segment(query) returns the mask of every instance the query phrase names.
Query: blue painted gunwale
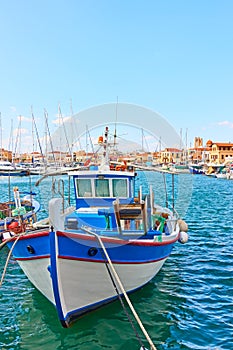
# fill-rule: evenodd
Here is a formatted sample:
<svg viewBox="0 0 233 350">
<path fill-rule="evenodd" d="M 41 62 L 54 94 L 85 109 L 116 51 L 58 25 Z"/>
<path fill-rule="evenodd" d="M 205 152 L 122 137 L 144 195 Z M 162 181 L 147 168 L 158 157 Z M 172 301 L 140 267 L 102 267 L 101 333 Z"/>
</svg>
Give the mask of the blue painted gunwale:
<svg viewBox="0 0 233 350">
<path fill-rule="evenodd" d="M 48 231 L 43 231 L 45 232 L 41 232 L 29 234 L 20 237 L 20 238 L 15 246 L 13 250 L 13 255 L 15 259 L 21 261 L 26 260 L 41 259 L 50 257 L 50 249 L 49 238 L 50 232 Z M 7 244 L 10 250 L 12 246 L 17 237 L 16 235 L 11 241 L 7 243 Z M 34 254 L 30 253 L 27 248 L 28 246 L 32 246 L 34 248 L 35 252 Z"/>
<path fill-rule="evenodd" d="M 174 239 L 164 242 L 155 242 L 150 240 L 150 242 L 130 241 L 119 239 L 101 237 L 103 242 L 113 263 L 122 264 L 138 264 L 149 263 L 161 260 L 168 257 L 172 250 L 174 244 L 178 238 L 177 235 Z M 102 255 L 102 251 L 100 248 L 99 244 L 95 238 L 85 234 L 72 234 L 72 233 L 57 231 L 58 243 L 58 257 L 64 259 L 78 260 L 82 261 L 105 262 L 105 259 Z M 89 256 L 88 252 L 90 248 L 97 248 L 97 254 L 94 256 Z"/>
<path fill-rule="evenodd" d="M 177 235 L 174 239 L 163 242 L 155 242 L 151 240 L 146 241 L 134 240 L 127 240 L 118 238 L 106 237 L 102 237 L 102 240 L 108 250 L 111 258 L 114 263 L 123 264 L 139 264 L 157 261 L 169 256 L 174 244 L 178 239 Z M 59 258 L 66 259 L 99 262 L 104 262 L 99 245 L 95 238 L 84 233 L 75 233 L 58 231 L 57 233 L 59 244 Z M 14 258 L 17 260 L 29 260 L 46 258 L 50 257 L 51 252 L 50 241 L 51 232 L 45 230 L 44 232 L 34 233 L 23 236 L 19 239 L 13 251 Z M 88 256 L 88 251 L 90 247 L 94 247 L 98 249 L 98 253 L 93 257 Z M 26 247 L 31 246 L 36 250 L 34 254 L 30 253 Z M 15 239 L 8 243 L 10 249 Z"/>
</svg>

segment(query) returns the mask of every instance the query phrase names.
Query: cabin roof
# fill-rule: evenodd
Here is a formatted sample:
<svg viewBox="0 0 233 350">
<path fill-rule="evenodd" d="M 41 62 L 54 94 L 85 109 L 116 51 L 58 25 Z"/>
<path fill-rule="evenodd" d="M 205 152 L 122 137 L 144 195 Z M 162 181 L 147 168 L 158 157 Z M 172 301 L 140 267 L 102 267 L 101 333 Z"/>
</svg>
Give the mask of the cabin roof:
<svg viewBox="0 0 233 350">
<path fill-rule="evenodd" d="M 114 171 L 108 170 L 110 171 L 102 170 L 77 170 L 79 171 L 74 171 L 68 172 L 68 175 L 76 176 L 80 176 L 91 177 L 101 175 L 105 175 L 109 177 L 121 176 L 126 177 L 134 177 L 135 175 L 135 173 L 130 171 Z"/>
</svg>

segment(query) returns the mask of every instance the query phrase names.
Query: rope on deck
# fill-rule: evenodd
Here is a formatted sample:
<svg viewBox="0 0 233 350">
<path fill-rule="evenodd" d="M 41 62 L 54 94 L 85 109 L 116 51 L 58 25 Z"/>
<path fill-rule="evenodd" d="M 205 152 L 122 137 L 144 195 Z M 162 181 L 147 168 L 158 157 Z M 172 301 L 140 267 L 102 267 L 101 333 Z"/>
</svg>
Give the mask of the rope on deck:
<svg viewBox="0 0 233 350">
<path fill-rule="evenodd" d="M 98 241 L 100 245 L 103 250 L 106 257 L 116 280 L 131 310 L 138 324 L 146 338 L 152 350 L 157 350 L 150 337 L 142 323 L 138 315 L 129 298 L 119 277 L 114 267 L 110 258 L 104 245 L 100 236 L 95 233 L 84 227 L 82 227 L 82 230 L 94 236 Z"/>
</svg>

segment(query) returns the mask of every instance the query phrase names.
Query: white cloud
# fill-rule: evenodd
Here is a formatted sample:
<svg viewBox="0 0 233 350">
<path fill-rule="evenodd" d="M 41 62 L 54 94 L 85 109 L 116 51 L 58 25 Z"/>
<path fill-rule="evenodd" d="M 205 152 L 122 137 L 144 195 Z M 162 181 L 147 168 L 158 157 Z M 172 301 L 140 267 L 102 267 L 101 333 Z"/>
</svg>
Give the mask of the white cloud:
<svg viewBox="0 0 233 350">
<path fill-rule="evenodd" d="M 27 135 L 29 132 L 29 130 L 24 128 L 19 129 L 19 128 L 15 129 L 14 128 L 13 135 L 16 136 L 21 134 L 21 137 L 23 135 Z"/>
<path fill-rule="evenodd" d="M 28 122 L 30 122 L 31 124 L 32 120 L 32 119 L 28 117 L 22 116 L 18 116 L 17 119 L 20 120 L 21 118 L 21 121 Z"/>
<path fill-rule="evenodd" d="M 15 113 L 17 110 L 15 106 L 12 106 L 11 105 L 10 110 Z"/>
<path fill-rule="evenodd" d="M 218 122 L 217 125 L 221 126 L 225 126 L 231 128 L 233 128 L 233 122 L 227 121 L 221 121 L 223 122 Z"/>
<path fill-rule="evenodd" d="M 57 118 L 53 120 L 52 123 L 58 126 L 59 126 L 68 121 L 71 121 L 72 119 L 72 117 L 68 116 L 64 117 L 64 115 L 61 119 L 58 114 L 56 117 Z"/>
</svg>

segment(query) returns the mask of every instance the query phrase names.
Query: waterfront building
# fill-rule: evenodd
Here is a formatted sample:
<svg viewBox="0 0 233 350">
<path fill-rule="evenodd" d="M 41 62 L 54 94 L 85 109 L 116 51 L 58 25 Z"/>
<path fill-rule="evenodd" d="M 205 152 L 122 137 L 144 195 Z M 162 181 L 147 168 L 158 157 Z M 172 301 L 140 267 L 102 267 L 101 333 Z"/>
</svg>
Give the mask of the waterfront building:
<svg viewBox="0 0 233 350">
<path fill-rule="evenodd" d="M 210 153 L 210 162 L 220 164 L 224 163 L 227 159 L 227 158 L 231 157 L 232 159 L 233 155 L 233 143 L 228 143 L 212 142 Z"/>
<path fill-rule="evenodd" d="M 184 162 L 183 155 L 183 150 L 182 150 L 175 148 L 165 148 L 164 150 L 160 151 L 160 162 L 161 164 L 176 163 L 180 164 L 180 163 Z"/>
</svg>

